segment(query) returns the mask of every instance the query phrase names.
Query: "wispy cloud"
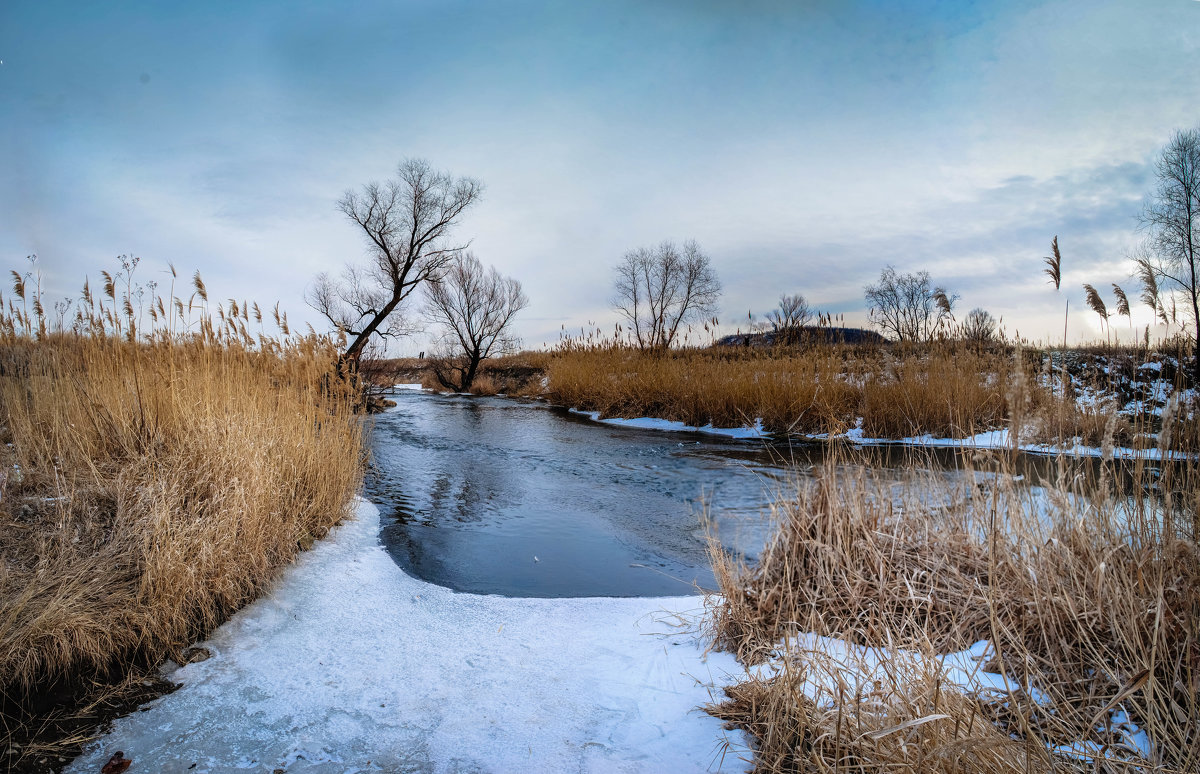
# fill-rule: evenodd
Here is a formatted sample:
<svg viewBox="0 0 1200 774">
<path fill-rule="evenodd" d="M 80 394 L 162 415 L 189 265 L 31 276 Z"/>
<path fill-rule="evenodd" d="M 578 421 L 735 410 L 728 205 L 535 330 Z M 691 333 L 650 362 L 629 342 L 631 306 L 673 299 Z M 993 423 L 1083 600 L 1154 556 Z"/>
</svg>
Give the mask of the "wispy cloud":
<svg viewBox="0 0 1200 774">
<path fill-rule="evenodd" d="M 855 2 L 653 3 L 460 2 L 315 5 L 71 6 L 18 1 L 0 6 L 0 252 L 13 264 L 34 251 L 65 294 L 120 253 L 133 251 L 151 266 L 200 268 L 220 295 L 283 301 L 297 321 L 307 318 L 300 299 L 313 274 L 362 257 L 363 243 L 332 206 L 343 190 L 389 175 L 402 156 L 423 156 L 449 171 L 483 178 L 488 192 L 460 229 L 482 259 L 523 280 L 532 302 L 518 331 L 531 343 L 554 341 L 563 322 L 610 324 L 611 267 L 624 251 L 663 240 L 696 238 L 713 257 L 727 288 L 724 317 L 766 312 L 781 292 L 803 292 L 819 306 L 862 320 L 862 288 L 889 262 L 904 270 L 924 268 L 962 294 L 962 307 L 985 306 L 1025 333 L 1055 330 L 1058 304 L 1037 271 L 1055 233 L 1064 251 L 1064 293 L 1124 280 L 1149 161 L 1171 130 L 1193 121 L 1200 83 L 1181 62 L 1195 61 L 1200 3 L 1131 4 L 1115 0 L 1028 0 L 1000 5 Z"/>
</svg>

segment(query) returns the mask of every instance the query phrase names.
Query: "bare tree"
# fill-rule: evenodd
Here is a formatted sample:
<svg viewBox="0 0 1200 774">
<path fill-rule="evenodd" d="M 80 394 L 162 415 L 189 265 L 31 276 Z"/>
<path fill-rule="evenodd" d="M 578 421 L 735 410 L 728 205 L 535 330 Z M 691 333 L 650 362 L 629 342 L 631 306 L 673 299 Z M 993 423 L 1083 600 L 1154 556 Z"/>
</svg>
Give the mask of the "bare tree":
<svg viewBox="0 0 1200 774">
<path fill-rule="evenodd" d="M 714 313 L 721 293 L 721 286 L 708 258 L 694 241 L 685 242 L 681 251 L 671 242 L 667 241 L 654 248 L 642 248 L 626 253 L 616 268 L 614 307 L 629 324 L 638 347 L 643 350 L 668 349 L 674 342 L 681 324 L 694 319 L 706 318 Z"/>
<path fill-rule="evenodd" d="M 988 312 L 981 308 L 974 308 L 966 315 L 961 324 L 962 337 L 968 341 L 981 344 L 991 342 L 996 338 L 997 320 Z"/>
<path fill-rule="evenodd" d="M 1176 132 L 1161 152 L 1155 164 L 1157 186 L 1140 217 L 1141 226 L 1148 234 L 1143 255 L 1138 259 L 1139 273 L 1146 271 L 1158 279 L 1158 289 L 1173 296 L 1179 293 L 1190 310 L 1194 331 L 1193 342 L 1194 346 L 1193 383 L 1200 384 L 1200 128 Z"/>
<path fill-rule="evenodd" d="M 869 308 L 868 316 L 871 323 L 902 341 L 925 341 L 931 339 L 938 330 L 952 319 L 952 309 L 959 296 L 949 294 L 942 287 L 933 287 L 927 271 L 899 274 L 891 265 L 882 270 L 879 283 L 865 287 L 865 295 Z"/>
<path fill-rule="evenodd" d="M 780 343 L 794 344 L 799 341 L 803 327 L 812 319 L 812 310 L 804 296 L 800 294 L 791 295 L 783 294 L 780 298 L 778 308 L 767 314 L 767 320 Z"/>
<path fill-rule="evenodd" d="M 434 374 L 443 387 L 460 392 L 469 390 L 477 374 L 481 362 L 500 350 L 515 349 L 515 341 L 505 335 L 514 315 L 529 304 L 519 281 L 499 274 L 494 267 L 486 269 L 474 255 L 468 253 L 456 255 L 444 275 L 427 285 L 425 315 L 429 321 L 440 328 L 442 336 L 439 355 L 433 362 Z"/>
<path fill-rule="evenodd" d="M 349 263 L 338 280 L 322 272 L 306 295 L 306 301 L 351 339 L 343 357 L 354 369 L 371 336 L 385 338 L 404 334 L 412 328 L 400 313 L 401 304 L 424 282 L 438 280 L 458 253 L 468 245 L 448 243 L 449 233 L 463 212 L 481 196 L 483 184 L 469 177 L 456 178 L 434 169 L 423 159 L 407 159 L 400 163 L 396 177 L 382 184 L 371 182 L 358 191 L 347 191 L 338 202 L 338 209 L 359 228 L 366 240 L 370 257 L 365 267 Z"/>
</svg>

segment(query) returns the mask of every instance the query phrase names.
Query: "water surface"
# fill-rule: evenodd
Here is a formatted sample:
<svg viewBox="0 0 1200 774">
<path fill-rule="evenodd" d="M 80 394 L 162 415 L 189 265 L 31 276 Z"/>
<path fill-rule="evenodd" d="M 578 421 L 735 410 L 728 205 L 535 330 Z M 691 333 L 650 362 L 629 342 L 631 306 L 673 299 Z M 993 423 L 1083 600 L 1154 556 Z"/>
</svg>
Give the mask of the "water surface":
<svg viewBox="0 0 1200 774">
<path fill-rule="evenodd" d="M 535 597 L 679 595 L 715 585 L 705 552 L 704 501 L 719 503 L 718 532 L 727 547 L 753 556 L 764 541 L 763 508 L 788 477 L 803 471 L 804 466 L 779 465 L 779 452 L 762 443 L 731 441 L 708 435 L 611 427 L 537 402 L 399 391 L 393 408 L 375 418 L 372 473 L 368 481 L 368 496 L 384 510 L 383 544 L 400 565 L 417 577 L 461 591 Z"/>
<path fill-rule="evenodd" d="M 707 503 L 723 549 L 753 561 L 766 541 L 768 504 L 810 476 L 828 452 L 824 445 L 732 440 L 713 435 L 612 426 L 538 402 L 398 390 L 395 407 L 374 418 L 373 463 L 366 490 L 383 514 L 382 542 L 403 569 L 424 580 L 464 592 L 526 597 L 656 596 L 685 594 L 715 587 L 706 551 L 705 507 Z M 961 481 L 964 453 L 950 448 L 919 450 L 894 446 L 865 451 L 860 464 L 870 465 L 883 485 L 916 481 L 928 485 L 930 475 Z M 1052 458 L 1021 454 L 1011 470 L 1023 481 L 1054 480 L 1057 470 Z M 1096 476 L 1096 461 L 1073 462 L 1082 475 Z"/>
</svg>

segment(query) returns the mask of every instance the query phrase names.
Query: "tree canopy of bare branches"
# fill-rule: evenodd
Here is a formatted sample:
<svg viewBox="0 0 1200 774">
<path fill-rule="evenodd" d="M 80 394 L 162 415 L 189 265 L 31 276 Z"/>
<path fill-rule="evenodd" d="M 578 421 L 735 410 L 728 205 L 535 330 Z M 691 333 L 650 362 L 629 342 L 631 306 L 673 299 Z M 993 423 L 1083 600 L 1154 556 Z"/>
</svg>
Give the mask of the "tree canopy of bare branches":
<svg viewBox="0 0 1200 774">
<path fill-rule="evenodd" d="M 811 320 L 813 313 L 811 308 L 804 296 L 800 294 L 791 295 L 783 294 L 780 298 L 778 307 L 767 314 L 767 320 L 780 343 L 793 344 L 799 342 L 803 328 Z"/>
<path fill-rule="evenodd" d="M 942 287 L 933 287 L 928 272 L 898 273 L 891 265 L 882 270 L 879 282 L 865 287 L 865 297 L 869 308 L 868 315 L 870 322 L 900 341 L 927 341 L 953 319 L 952 309 L 959 296 L 949 294 Z"/>
<path fill-rule="evenodd" d="M 505 335 L 515 314 L 529 304 L 519 281 L 500 275 L 494 267 L 486 269 L 474 255 L 467 253 L 456 255 L 443 275 L 427 284 L 425 316 L 442 331 L 441 350 L 433 363 L 434 374 L 443 387 L 460 393 L 469 390 L 476 377 L 481 362 L 500 350 L 515 349 L 515 341 Z"/>
<path fill-rule="evenodd" d="M 681 325 L 691 320 L 706 318 L 714 314 L 721 294 L 721 286 L 709 259 L 694 241 L 685 242 L 681 250 L 668 240 L 653 248 L 641 248 L 626 253 L 616 268 L 614 308 L 628 323 L 634 340 L 641 351 L 668 349 L 675 341 Z"/>
<path fill-rule="evenodd" d="M 973 343 L 982 344 L 995 340 L 998 324 L 996 319 L 988 312 L 981 308 L 974 308 L 964 318 L 961 325 L 961 332 L 964 339 Z"/>
<path fill-rule="evenodd" d="M 471 178 L 457 178 L 432 168 L 425 160 L 409 159 L 400 162 L 396 177 L 384 183 L 371 182 L 358 191 L 348 190 L 338 202 L 338 208 L 359 230 L 367 244 L 369 258 L 365 265 L 347 264 L 340 278 L 334 279 L 327 273 L 320 274 L 306 295 L 307 302 L 350 338 L 343 358 L 355 367 L 371 336 L 386 338 L 406 333 L 411 328 L 401 313 L 402 303 L 424 282 L 439 280 L 457 254 L 468 245 L 449 242 L 450 233 L 464 211 L 480 198 L 483 184 Z"/>
<path fill-rule="evenodd" d="M 1176 131 L 1155 162 L 1156 187 L 1140 215 L 1140 226 L 1148 233 L 1142 254 L 1136 258 L 1140 276 L 1148 274 L 1157 279 L 1157 289 L 1170 295 L 1181 294 L 1190 312 L 1194 329 L 1193 339 L 1195 358 L 1192 383 L 1200 384 L 1200 129 Z"/>
</svg>

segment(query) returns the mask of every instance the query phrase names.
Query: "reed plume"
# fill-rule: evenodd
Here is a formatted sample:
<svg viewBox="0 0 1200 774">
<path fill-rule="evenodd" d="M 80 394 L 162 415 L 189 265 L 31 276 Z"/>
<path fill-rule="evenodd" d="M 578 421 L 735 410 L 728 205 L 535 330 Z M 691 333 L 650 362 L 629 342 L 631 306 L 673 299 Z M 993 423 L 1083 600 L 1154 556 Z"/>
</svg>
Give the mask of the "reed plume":
<svg viewBox="0 0 1200 774">
<path fill-rule="evenodd" d="M 1056 290 L 1060 290 L 1061 280 L 1061 255 L 1059 249 L 1056 235 L 1052 241 L 1052 256 L 1048 256 L 1043 259 L 1047 266 L 1047 268 L 1043 270 L 1046 275 L 1050 277 L 1050 281 L 1054 284 Z"/>
<path fill-rule="evenodd" d="M 1128 298 L 1124 290 L 1117 284 L 1113 282 L 1112 287 L 1117 300 L 1116 314 L 1126 316 L 1131 327 L 1131 313 Z"/>
<path fill-rule="evenodd" d="M 1102 318 L 1107 324 L 1108 318 L 1108 311 L 1106 306 L 1099 294 L 1092 285 L 1085 283 L 1083 284 L 1086 294 L 1086 301 L 1088 306 Z"/>
<path fill-rule="evenodd" d="M 935 289 L 932 297 L 939 311 L 939 317 L 943 316 L 952 317 L 952 302 L 945 289 L 939 287 Z"/>
<path fill-rule="evenodd" d="M 1060 291 L 1061 281 L 1061 256 L 1057 240 L 1057 234 L 1052 240 L 1052 256 L 1048 256 L 1043 259 L 1048 267 L 1042 271 L 1050 277 L 1050 281 L 1054 284 L 1056 291 Z M 1069 299 L 1067 299 L 1065 304 L 1064 313 L 1064 326 L 1063 347 L 1065 350 L 1067 343 L 1067 330 L 1069 310 Z"/>
<path fill-rule="evenodd" d="M 1157 316 L 1160 309 L 1160 297 L 1158 285 L 1155 273 L 1149 261 L 1145 258 L 1136 258 L 1135 262 L 1137 267 L 1137 274 L 1142 287 L 1140 300 L 1151 308 Z"/>
</svg>

